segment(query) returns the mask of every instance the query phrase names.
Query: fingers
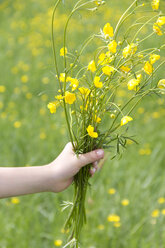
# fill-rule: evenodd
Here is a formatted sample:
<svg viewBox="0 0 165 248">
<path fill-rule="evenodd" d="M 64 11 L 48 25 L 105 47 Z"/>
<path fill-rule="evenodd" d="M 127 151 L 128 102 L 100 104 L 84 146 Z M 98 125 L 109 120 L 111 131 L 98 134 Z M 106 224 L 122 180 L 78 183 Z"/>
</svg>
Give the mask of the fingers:
<svg viewBox="0 0 165 248">
<path fill-rule="evenodd" d="M 104 156 L 104 150 L 100 149 L 98 149 L 93 151 L 92 151 L 85 154 L 79 154 L 78 158 L 78 162 L 80 166 L 81 167 L 82 167 L 88 164 L 93 163 L 103 158 Z"/>
<path fill-rule="evenodd" d="M 94 162 L 93 165 L 94 168 L 98 169 L 98 164 L 100 160 L 98 160 Z"/>
<path fill-rule="evenodd" d="M 90 174 L 93 175 L 96 171 L 98 168 L 98 163 L 104 156 L 104 151 L 103 149 L 99 149 L 83 154 L 79 154 L 77 158 L 77 154 L 75 157 L 75 154 L 73 150 L 73 147 L 71 142 L 70 142 L 68 143 L 67 143 L 64 149 L 64 151 L 73 155 L 74 155 L 74 161 L 79 168 L 80 168 L 88 164 L 93 164 L 90 170 Z"/>
<path fill-rule="evenodd" d="M 98 169 L 98 165 L 99 161 L 95 161 L 92 166 L 90 170 L 90 173 L 92 177 Z"/>
</svg>

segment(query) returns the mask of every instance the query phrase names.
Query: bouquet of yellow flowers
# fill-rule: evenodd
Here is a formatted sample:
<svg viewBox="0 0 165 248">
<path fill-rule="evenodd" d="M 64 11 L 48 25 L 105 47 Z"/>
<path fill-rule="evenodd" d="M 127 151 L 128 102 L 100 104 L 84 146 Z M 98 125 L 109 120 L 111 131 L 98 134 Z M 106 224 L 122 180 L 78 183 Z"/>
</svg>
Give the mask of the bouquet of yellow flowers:
<svg viewBox="0 0 165 248">
<path fill-rule="evenodd" d="M 158 45 L 159 47 L 143 49 L 142 45 L 144 41 L 152 36 L 160 36 L 164 35 L 165 17 L 159 10 L 159 0 L 149 1 L 145 4 L 138 0 L 134 0 L 119 20 L 115 28 L 108 22 L 102 27 L 98 33 L 91 36 L 84 42 L 79 50 L 74 54 L 70 53 L 66 43 L 66 36 L 69 22 L 74 13 L 85 9 L 89 11 L 94 11 L 106 3 L 102 0 L 96 1 L 92 0 L 88 1 L 82 0 L 76 2 L 68 17 L 64 30 L 64 38 L 62 47 L 58 54 L 63 57 L 64 65 L 63 71 L 59 72 L 54 34 L 55 12 L 61 0 L 58 0 L 55 5 L 52 18 L 52 39 L 54 59 L 54 63 L 56 71 L 56 79 L 59 84 L 59 93 L 55 97 L 55 101 L 48 103 L 48 108 L 52 114 L 56 112 L 57 107 L 61 106 L 64 110 L 70 139 L 76 154 L 85 153 L 97 148 L 103 148 L 116 147 L 116 154 L 120 153 L 120 148 L 126 146 L 127 140 L 135 140 L 127 135 L 125 129 L 133 119 L 132 112 L 140 101 L 146 96 L 153 94 L 164 94 L 165 84 L 165 79 L 161 79 L 158 83 L 154 78 L 159 69 L 165 62 L 159 55 L 160 50 L 164 48 L 165 44 Z M 67 246 L 73 247 L 77 248 L 79 246 L 80 232 L 84 223 L 86 222 L 85 201 L 87 191 L 89 184 L 90 172 L 91 164 L 82 168 L 79 173 L 75 176 L 74 181 L 75 192 L 74 196 L 73 203 L 65 203 L 64 208 L 71 207 L 68 217 L 64 227 L 70 230 L 70 235 Z M 80 59 L 87 46 L 89 46 L 94 39 L 99 39 L 103 44 L 95 50 L 91 61 L 87 60 L 85 65 L 80 62 Z M 140 10 L 148 7 L 150 15 L 141 16 L 133 21 L 131 25 L 127 26 L 127 21 Z M 118 92 L 122 88 L 127 91 L 128 99 L 121 104 L 118 104 Z M 148 34 L 140 40 L 139 37 L 140 33 L 143 28 L 147 28 Z M 128 28 L 120 36 L 120 40 L 118 37 L 123 26 Z"/>
</svg>

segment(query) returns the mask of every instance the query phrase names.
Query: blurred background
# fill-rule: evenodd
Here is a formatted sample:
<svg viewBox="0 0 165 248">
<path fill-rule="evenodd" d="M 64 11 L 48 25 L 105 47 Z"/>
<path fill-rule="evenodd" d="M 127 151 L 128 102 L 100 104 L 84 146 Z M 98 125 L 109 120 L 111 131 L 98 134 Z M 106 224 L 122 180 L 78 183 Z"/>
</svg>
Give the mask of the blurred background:
<svg viewBox="0 0 165 248">
<path fill-rule="evenodd" d="M 66 127 L 63 111 L 59 109 L 55 115 L 51 115 L 47 108 L 47 103 L 53 99 L 58 90 L 53 63 L 53 55 L 51 45 L 51 20 L 54 1 L 50 0 L 36 0 L 22 1 L 0 0 L 0 166 L 34 166 L 48 164 L 58 155 L 69 140 Z M 131 248 L 135 247 L 146 248 L 165 248 L 165 242 L 165 106 L 164 95 L 162 98 L 154 96 L 146 98 L 136 109 L 133 114 L 134 120 L 131 124 L 130 134 L 134 135 L 139 145 L 129 142 L 122 156 L 114 160 L 110 159 L 110 152 L 102 170 L 91 179 L 91 188 L 88 193 L 87 202 L 87 212 L 88 222 L 82 233 L 82 248 Z M 61 212 L 61 205 L 63 201 L 72 201 L 73 186 L 65 191 L 59 194 L 47 193 L 4 199 L 0 199 L 0 248 L 52 248 L 56 246 L 61 246 L 65 243 L 67 235 L 62 229 L 67 212 Z M 132 0 L 109 1 L 96 12 L 87 12 L 83 11 L 75 15 L 70 23 L 69 27 L 67 48 L 73 52 L 78 49 L 87 36 L 99 32 L 108 21 L 114 27 L 125 9 L 131 4 Z M 55 23 L 55 39 L 57 46 L 57 53 L 63 46 L 63 28 L 70 9 L 75 1 L 63 1 L 58 10 Z M 164 42 L 164 38 L 155 35 L 143 43 L 144 48 L 158 46 Z M 97 45 L 97 41 L 86 50 L 82 60 L 86 65 L 93 57 L 93 50 Z M 164 69 L 161 68 L 155 80 L 159 80 L 165 77 Z M 122 88 L 120 92 L 121 104 L 127 94 Z M 62 58 L 59 58 L 58 64 L 62 71 Z M 163 0 L 160 5 L 160 10 L 165 11 Z M 143 29 L 139 38 L 143 37 L 147 30 Z M 116 216 L 115 221 L 110 222 L 112 214 Z M 150 5 L 151 1 L 143 1 Z M 148 14 L 153 10 L 149 7 Z M 164 50 L 160 54 L 164 56 Z"/>
</svg>

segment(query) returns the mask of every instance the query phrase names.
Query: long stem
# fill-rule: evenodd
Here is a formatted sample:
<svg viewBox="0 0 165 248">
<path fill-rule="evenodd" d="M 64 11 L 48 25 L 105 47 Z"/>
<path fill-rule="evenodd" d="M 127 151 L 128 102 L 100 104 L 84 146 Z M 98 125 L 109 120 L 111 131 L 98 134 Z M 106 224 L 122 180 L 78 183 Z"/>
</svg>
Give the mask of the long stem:
<svg viewBox="0 0 165 248">
<path fill-rule="evenodd" d="M 110 132 L 112 132 L 117 129 L 120 125 L 120 124 L 116 126 L 117 127 L 112 130 L 112 128 L 117 119 L 120 114 L 120 112 L 119 112 L 113 122 L 111 126 L 106 133 L 103 139 L 99 142 L 98 147 L 100 147 L 102 145 L 106 138 L 108 136 Z M 136 96 L 137 98 L 138 94 L 139 91 L 135 93 L 127 102 L 121 109 L 121 112 Z M 135 104 L 128 113 L 127 115 L 129 115 L 139 102 L 138 100 L 136 104 L 135 102 Z M 165 62 L 165 61 L 164 61 L 155 69 L 155 73 Z M 146 94 L 142 95 L 141 99 L 146 95 L 147 95 L 149 91 L 152 91 L 150 90 L 146 92 L 144 93 Z M 143 86 L 144 88 L 144 86 L 149 80 L 152 76 L 152 74 L 146 81 Z M 142 88 L 141 86 L 140 90 Z"/>
<path fill-rule="evenodd" d="M 116 39 L 118 31 L 119 31 L 120 23 L 121 25 L 122 20 L 124 17 L 129 11 L 136 2 L 137 4 L 137 0 L 135 0 L 129 7 L 128 9 L 127 7 L 127 9 L 120 18 L 117 24 L 114 32 L 114 36 L 115 38 L 113 39 Z"/>
<path fill-rule="evenodd" d="M 93 2 L 94 1 L 90 1 L 80 5 L 80 6 L 77 7 L 78 3 L 82 2 L 81 1 L 77 2 L 73 9 L 69 15 L 69 16 L 65 25 L 64 32 L 64 67 L 66 71 L 66 56 L 65 52 L 66 42 L 66 35 L 67 29 L 70 19 L 75 12 L 83 7 L 88 4 Z M 73 68 L 77 60 L 85 48 L 88 44 L 95 36 L 94 34 L 93 36 L 88 38 L 89 40 L 82 48 L 79 55 L 78 55 L 70 69 L 67 72 L 67 73 Z M 66 78 L 66 75 L 65 76 Z"/>
<path fill-rule="evenodd" d="M 137 43 L 139 44 L 144 41 L 156 33 L 154 32 L 152 32 L 152 33 L 148 35 L 144 38 Z"/>
<path fill-rule="evenodd" d="M 103 143 L 109 134 L 111 132 L 115 130 L 112 130 L 112 128 L 114 125 L 117 119 L 120 114 L 120 113 L 119 111 L 116 117 L 112 123 L 110 127 L 107 131 L 105 135 L 104 134 L 104 138 L 99 142 L 98 147 L 100 147 Z M 135 95 L 133 97 L 132 95 L 132 99 L 131 97 L 127 102 L 121 109 L 121 111 L 134 99 Z"/>
<path fill-rule="evenodd" d="M 142 25 L 140 29 L 138 29 L 138 30 L 134 36 L 131 42 L 132 43 L 133 43 L 135 39 L 140 32 L 145 26 L 147 24 L 153 19 L 156 19 L 154 18 L 158 16 L 159 15 L 155 15 L 155 16 L 151 18 Z"/>
<path fill-rule="evenodd" d="M 149 91 L 145 92 L 146 93 L 142 95 L 139 100 L 135 103 L 127 114 L 129 117 L 130 114 L 133 110 L 144 97 L 151 91 L 153 90 L 151 88 Z"/>
<path fill-rule="evenodd" d="M 64 88 L 64 94 L 65 96 L 66 84 L 66 79 L 67 75 L 66 70 L 66 54 L 65 50 L 66 44 L 66 33 L 68 25 L 70 19 L 74 13 L 74 12 L 83 7 L 87 4 L 88 4 L 93 1 L 88 1 L 90 2 L 87 2 L 77 7 L 78 3 L 77 2 L 70 14 L 65 25 L 64 32 L 64 69 L 65 73 Z M 65 100 L 63 99 L 64 108 L 66 120 L 69 132 L 69 134 L 73 148 L 75 149 L 75 147 L 72 136 L 71 131 L 70 125 L 68 117 L 68 113 L 67 112 Z M 79 3 L 81 2 L 80 0 Z"/>
<path fill-rule="evenodd" d="M 54 38 L 54 25 L 55 13 L 58 6 L 61 1 L 62 0 L 58 0 L 55 5 L 54 8 L 52 16 L 51 32 L 52 41 L 53 55 L 54 59 L 54 63 L 57 75 L 57 80 L 58 78 L 59 85 L 62 95 L 63 95 L 62 87 L 59 79 L 59 72 L 57 64 L 56 53 L 55 43 Z"/>
<path fill-rule="evenodd" d="M 61 84 L 59 78 L 59 73 L 57 63 L 56 55 L 56 51 L 54 37 L 54 25 L 55 13 L 58 6 L 61 1 L 62 0 L 58 0 L 55 5 L 52 16 L 52 30 L 51 28 L 52 40 L 53 51 L 54 59 L 54 63 L 57 75 L 57 77 L 58 79 L 61 92 L 62 95 L 65 96 L 65 92 L 63 92 Z M 64 108 L 66 119 L 67 124 L 70 138 L 73 148 L 75 149 L 75 145 L 74 144 L 72 135 L 69 122 L 66 106 L 66 104 L 64 99 L 63 97 L 63 102 Z M 65 54 L 65 49 L 64 52 Z"/>
<path fill-rule="evenodd" d="M 81 55 L 83 51 L 86 47 L 95 37 L 95 35 L 93 35 L 87 39 L 88 40 L 84 42 L 84 44 L 81 49 L 79 53 L 75 59 L 72 66 L 68 69 L 67 73 L 74 67 L 78 59 Z M 78 75 L 80 72 L 82 70 L 86 68 L 86 67 L 82 68 L 81 67 L 80 71 L 79 70 L 76 76 L 77 78 L 78 76 Z"/>
</svg>

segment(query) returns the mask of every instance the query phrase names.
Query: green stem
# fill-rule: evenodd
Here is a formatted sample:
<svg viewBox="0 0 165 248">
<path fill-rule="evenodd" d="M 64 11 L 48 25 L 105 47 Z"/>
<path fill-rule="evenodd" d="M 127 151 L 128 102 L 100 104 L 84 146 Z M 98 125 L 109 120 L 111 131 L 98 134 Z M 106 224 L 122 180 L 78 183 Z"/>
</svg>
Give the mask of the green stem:
<svg viewBox="0 0 165 248">
<path fill-rule="evenodd" d="M 148 90 L 147 92 L 144 92 L 146 93 L 141 96 L 143 97 L 140 97 L 140 98 L 133 106 L 127 114 L 129 117 L 129 115 L 138 104 L 151 90 L 152 92 L 152 89 Z"/>
<path fill-rule="evenodd" d="M 138 28 L 138 30 L 134 36 L 131 42 L 132 43 L 133 43 L 135 39 L 140 32 L 145 26 L 146 25 L 153 19 L 156 17 L 160 16 L 159 15 L 155 15 L 155 16 L 146 21 L 141 27 L 139 30 Z"/>
<path fill-rule="evenodd" d="M 61 0 L 58 0 L 55 5 L 54 8 L 52 16 L 51 32 L 52 41 L 53 55 L 54 59 L 54 63 L 57 75 L 57 80 L 58 78 L 59 85 L 61 92 L 62 96 L 63 94 L 62 88 L 59 78 L 59 72 L 57 64 L 56 53 L 55 43 L 54 38 L 54 25 L 55 13 L 58 6 Z"/>
<path fill-rule="evenodd" d="M 100 141 L 98 145 L 98 147 L 101 147 L 103 143 L 107 137 L 110 133 L 111 132 L 112 132 L 118 128 L 120 125 L 120 123 L 117 127 L 117 128 L 116 127 L 113 131 L 112 128 L 114 125 L 117 119 L 120 114 L 120 112 L 119 112 L 116 117 L 112 123 L 112 124 L 106 133 L 103 139 L 101 140 Z M 132 95 L 132 99 L 131 97 L 127 102 L 121 109 L 121 111 L 134 99 L 135 95 L 133 97 Z"/>
<path fill-rule="evenodd" d="M 89 3 L 94 1 L 90 1 L 83 4 L 77 7 L 78 3 L 82 2 L 80 1 L 77 3 L 76 4 L 70 14 L 65 25 L 64 32 L 64 70 L 65 74 L 64 89 L 64 94 L 65 96 L 66 84 L 66 79 L 67 75 L 66 70 L 66 55 L 65 51 L 66 43 L 66 33 L 68 25 L 70 19 L 74 13 L 74 12 L 83 7 L 87 4 L 89 4 Z M 71 141 L 72 145 L 75 151 L 75 147 L 72 136 L 69 122 L 68 115 L 66 107 L 65 100 L 63 99 L 64 108 L 66 120 L 69 132 L 69 134 Z"/>
<path fill-rule="evenodd" d="M 124 19 L 124 17 L 129 11 L 136 2 L 137 4 L 137 0 L 135 0 L 129 7 L 128 9 L 127 7 L 127 9 L 120 18 L 116 26 L 114 33 L 114 39 L 116 39 L 118 31 L 119 31 L 120 26 L 122 23 L 121 24 L 123 17 Z"/>
</svg>

